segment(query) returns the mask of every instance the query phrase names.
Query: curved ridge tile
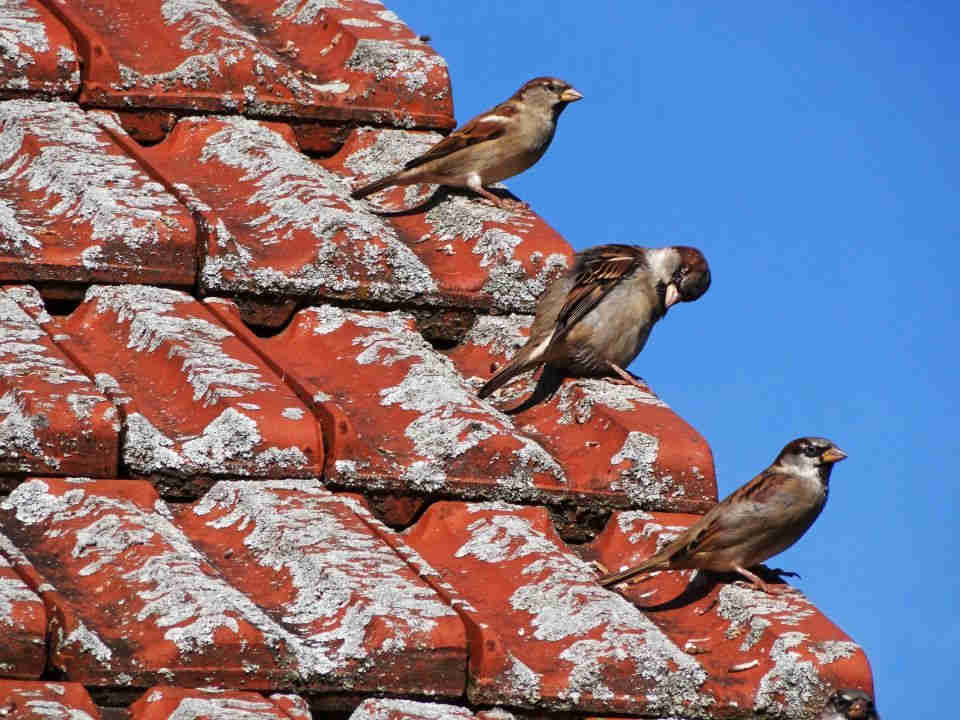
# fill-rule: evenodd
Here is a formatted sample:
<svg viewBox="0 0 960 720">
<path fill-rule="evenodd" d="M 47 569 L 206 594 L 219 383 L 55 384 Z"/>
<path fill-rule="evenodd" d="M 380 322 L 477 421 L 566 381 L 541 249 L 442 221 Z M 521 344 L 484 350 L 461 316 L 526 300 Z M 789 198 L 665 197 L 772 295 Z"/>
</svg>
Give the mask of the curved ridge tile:
<svg viewBox="0 0 960 720">
<path fill-rule="evenodd" d="M 565 470 L 574 489 L 595 495 L 598 501 L 609 506 L 665 510 L 705 511 L 716 502 L 717 493 L 712 454 L 705 440 L 650 390 L 628 385 L 617 380 L 582 378 L 566 380 L 550 399 L 514 416 L 514 422 L 552 454 Z M 514 355 L 527 339 L 533 317 L 521 315 L 479 317 L 460 345 L 447 353 L 460 372 L 477 388 Z M 496 406 L 513 407 L 532 393 L 537 381 L 532 373 L 518 377 L 491 397 Z"/>
<path fill-rule="evenodd" d="M 444 60 L 376 2 L 348 0 L 300 5 L 286 0 L 238 0 L 224 5 L 213 0 L 169 0 L 145 4 L 136 0 L 113 0 L 110 13 L 103 13 L 95 0 L 57 1 L 52 7 L 78 38 L 87 69 L 80 99 L 83 104 L 114 108 L 167 109 L 348 121 L 359 121 L 446 128 L 453 126 L 448 74 Z"/>
<path fill-rule="evenodd" d="M 39 0 L 5 0 L 0 7 L 0 96 L 14 96 L 26 94 L 36 94 L 46 96 L 75 94 L 80 88 L 80 74 L 76 46 L 69 32 Z"/>
<path fill-rule="evenodd" d="M 119 282 L 161 282 L 172 285 L 192 285 L 194 281 L 195 228 L 187 210 L 114 142 L 111 137 L 74 103 L 13 100 L 0 103 L 0 279 L 8 282 L 39 281 L 60 283 Z"/>
<path fill-rule="evenodd" d="M 71 720 L 100 720 L 101 714 L 84 687 L 80 684 L 69 682 L 24 681 L 0 679 L 0 714 L 7 720 L 45 720 L 69 718 Z"/>
<path fill-rule="evenodd" d="M 42 600 L 34 593 L 17 572 L 13 563 L 22 559 L 22 554 L 4 534 L 0 533 L 0 637 L 4 638 L 0 646 L 0 676 L 12 678 L 38 678 L 44 672 L 46 657 L 46 636 L 47 614 Z M 5 696 L 0 689 L 0 699 Z"/>
<path fill-rule="evenodd" d="M 473 631 L 468 697 L 473 704 L 502 704 L 553 710 L 575 710 L 581 712 L 706 717 L 715 701 L 703 688 L 707 674 L 696 659 L 680 650 L 661 630 L 627 600 L 596 585 L 594 569 L 570 553 L 555 533 L 545 509 L 513 506 L 501 503 L 471 504 L 444 502 L 433 504 L 407 534 L 407 540 L 471 606 L 462 610 Z"/>
<path fill-rule="evenodd" d="M 59 341 L 95 379 L 99 388 L 117 404 L 124 421 L 123 461 L 133 473 L 155 477 L 172 492 L 194 494 L 205 486 L 206 478 L 218 476 L 282 477 L 319 477 L 323 462 L 323 447 L 314 417 L 289 387 L 201 303 L 178 291 L 147 286 L 92 286 L 82 304 L 59 324 L 65 336 Z"/>
<path fill-rule="evenodd" d="M 643 575 L 637 583 L 620 586 L 620 592 L 643 608 L 654 608 L 647 615 L 679 646 L 695 656 L 709 675 L 703 689 L 717 698 L 716 717 L 743 717 L 744 712 L 802 720 L 816 717 L 835 688 L 858 688 L 873 694 L 872 674 L 864 652 L 797 590 L 774 597 L 735 581 L 733 576 L 718 577 L 694 571 L 666 571 Z M 583 553 L 600 561 L 613 571 L 636 564 L 655 553 L 696 521 L 700 516 L 636 511 L 613 514 L 603 533 Z"/>
<path fill-rule="evenodd" d="M 103 477 L 116 475 L 119 456 L 119 419 L 115 408 L 84 373 L 59 349 L 45 328 L 51 321 L 36 290 L 29 286 L 9 286 L 0 290 L 0 470 L 10 473 L 77 474 Z"/>
<path fill-rule="evenodd" d="M 198 502 L 178 514 L 178 522 L 196 547 L 201 548 L 233 586 L 244 588 L 266 613 L 304 638 L 315 657 L 314 666 L 323 669 L 323 677 L 312 680 L 311 688 L 381 691 L 457 697 L 465 687 L 466 639 L 462 622 L 454 612 L 381 535 L 394 533 L 375 523 L 356 498 L 330 493 L 313 480 L 258 482 L 219 482 Z M 402 540 L 393 537 L 392 545 L 403 546 Z"/>
</svg>

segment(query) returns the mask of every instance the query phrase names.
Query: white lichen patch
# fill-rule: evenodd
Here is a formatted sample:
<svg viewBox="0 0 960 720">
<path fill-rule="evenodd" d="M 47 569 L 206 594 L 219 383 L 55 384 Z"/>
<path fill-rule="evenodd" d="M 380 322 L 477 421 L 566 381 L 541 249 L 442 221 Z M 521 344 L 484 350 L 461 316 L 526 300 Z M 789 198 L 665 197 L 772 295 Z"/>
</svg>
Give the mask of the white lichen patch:
<svg viewBox="0 0 960 720">
<path fill-rule="evenodd" d="M 230 355 L 223 347 L 224 340 L 235 337 L 230 331 L 206 318 L 206 313 L 190 312 L 191 308 L 177 313 L 177 305 L 196 303 L 190 296 L 176 291 L 146 286 L 93 286 L 86 293 L 85 302 L 97 301 L 97 313 L 111 312 L 117 314 L 117 323 L 128 323 L 127 348 L 141 353 L 153 353 L 162 348 L 167 358 L 179 360 L 184 379 L 193 387 L 193 399 L 207 406 L 223 403 L 225 399 L 245 398 L 256 392 L 273 390 L 275 386 L 262 378 L 258 366 Z"/>
<path fill-rule="evenodd" d="M 482 289 L 496 308 L 512 312 L 530 313 L 534 311 L 538 300 L 550 282 L 568 268 L 568 261 L 566 254 L 554 253 L 545 258 L 538 250 L 530 254 L 530 260 L 538 269 L 535 274 L 530 275 L 514 251 L 523 240 L 516 235 L 497 228 L 485 230 L 475 245 L 472 252 L 482 256 L 480 267 L 489 267 L 489 277 Z M 516 228 L 516 222 L 511 227 Z"/>
<path fill-rule="evenodd" d="M 429 74 L 436 68 L 446 68 L 446 61 L 428 47 L 409 40 L 389 40 L 359 39 L 351 57 L 345 63 L 345 68 L 373 76 L 378 82 L 387 79 L 400 81 L 408 92 L 416 93 L 422 90 L 429 80 Z"/>
<path fill-rule="evenodd" d="M 683 493 L 683 487 L 673 482 L 672 476 L 656 474 L 655 463 L 659 453 L 659 437 L 639 431 L 630 431 L 627 436 L 622 447 L 610 460 L 611 466 L 618 466 L 626 462 L 628 465 L 620 470 L 618 479 L 610 483 L 610 490 L 622 492 L 635 507 L 649 507 L 659 505 Z"/>
<path fill-rule="evenodd" d="M 340 311 L 345 318 L 363 331 L 352 343 L 361 349 L 355 358 L 359 365 L 404 363 L 408 368 L 400 384 L 381 388 L 378 392 L 381 406 L 398 408 L 417 414 L 403 430 L 412 447 L 410 461 L 402 468 L 402 478 L 411 489 L 422 492 L 434 492 L 450 488 L 447 484 L 457 478 L 449 476 L 448 467 L 465 454 L 483 446 L 486 440 L 496 437 L 506 439 L 517 445 L 509 460 L 509 471 L 496 476 L 496 490 L 488 493 L 515 501 L 538 498 L 540 494 L 533 481 L 535 473 L 551 475 L 556 483 L 566 483 L 563 469 L 538 443 L 515 433 L 508 418 L 476 398 L 471 388 L 457 373 L 451 361 L 433 350 L 420 334 L 409 328 L 413 318 L 404 313 L 372 313 Z M 328 326 L 333 316 L 328 312 L 323 319 Z"/>
<path fill-rule="evenodd" d="M 42 718 L 46 720 L 95 720 L 92 716 L 84 710 L 64 704 L 54 700 L 40 699 L 29 699 L 24 704 L 25 714 L 31 717 Z M 27 691 L 21 691 L 20 695 L 26 695 Z"/>
<path fill-rule="evenodd" d="M 473 720 L 476 716 L 467 708 L 443 704 L 422 702 L 400 699 L 377 698 L 366 700 L 357 707 L 348 720 L 393 720 L 400 717 L 406 720 Z"/>
<path fill-rule="evenodd" d="M 527 335 L 523 330 L 528 330 L 532 323 L 533 317 L 529 315 L 512 314 L 507 316 L 495 316 L 481 315 L 477 317 L 473 325 L 465 336 L 463 341 L 464 345 L 471 345 L 483 348 L 492 355 L 509 359 L 526 343 Z"/>
<path fill-rule="evenodd" d="M 203 557 L 165 514 L 143 507 L 124 497 L 97 494 L 95 486 L 74 486 L 62 494 L 42 480 L 30 480 L 17 487 L 0 505 L 3 510 L 13 511 L 17 522 L 40 534 L 56 553 L 83 560 L 85 572 L 75 576 L 78 587 L 73 591 L 91 594 L 107 577 L 117 590 L 113 600 L 101 600 L 97 609 L 76 608 L 84 620 L 106 613 L 110 621 L 90 630 L 82 621 L 61 644 L 76 644 L 108 669 L 114 661 L 114 640 L 121 642 L 122 628 L 137 627 L 168 641 L 183 654 L 201 654 L 234 635 L 239 643 L 241 624 L 255 629 L 280 662 L 295 655 L 300 670 L 311 657 L 309 648 L 303 646 L 300 639 L 270 618 L 254 603 L 210 569 Z M 129 667 L 137 668 L 137 659 Z"/>
<path fill-rule="evenodd" d="M 543 675 L 543 687 L 559 688 L 555 696 L 543 698 L 542 702 L 556 708 L 572 708 L 589 701 L 591 708 L 627 695 L 635 697 L 646 712 L 697 714 L 714 701 L 699 691 L 708 676 L 696 660 L 680 650 L 641 612 L 621 596 L 602 589 L 593 582 L 594 572 L 586 563 L 558 546 L 555 540 L 538 530 L 520 509 L 510 508 L 498 511 L 489 510 L 467 527 L 470 535 L 454 555 L 499 567 L 522 563 L 522 568 L 508 571 L 527 580 L 512 593 L 499 621 L 518 625 L 524 632 L 516 642 L 505 642 L 507 650 L 535 672 Z M 530 690 L 528 684 L 522 684 L 508 702 L 522 703 Z"/>
<path fill-rule="evenodd" d="M 795 631 L 781 634 L 774 642 L 769 654 L 775 666 L 761 678 L 754 701 L 754 711 L 765 715 L 783 717 L 792 720 L 804 720 L 810 717 L 810 704 L 827 693 L 825 684 L 819 677 L 813 661 L 803 659 L 801 655 L 793 650 L 808 638 L 805 633 Z"/>
<path fill-rule="evenodd" d="M 94 392 L 94 386 L 87 377 L 69 363 L 50 342 L 46 333 L 28 313 L 24 312 L 10 292 L 0 292 L 0 377 L 11 379 L 18 378 L 36 378 L 53 385 L 73 384 L 76 389 Z"/>
<path fill-rule="evenodd" d="M 444 137 L 437 132 L 415 132 L 400 130 L 360 127 L 355 132 L 362 149 L 354 151 L 345 158 L 344 167 L 355 175 L 371 179 L 377 179 L 403 168 L 405 163 L 424 153 Z M 366 138 L 370 134 L 374 135 L 372 143 Z"/>
<path fill-rule="evenodd" d="M 170 216 L 177 216 L 183 211 L 176 199 L 142 170 L 134 159 L 122 153 L 101 128 L 73 103 L 18 100 L 0 103 L 0 181 L 7 189 L 0 207 L 0 251 L 28 260 L 38 260 L 44 242 L 50 243 L 47 226 L 57 224 L 70 227 L 70 240 L 77 245 L 78 255 L 88 246 L 98 245 L 108 249 L 109 262 L 142 263 L 141 250 L 164 243 L 181 225 Z M 31 199 L 38 190 L 43 194 L 35 200 Z"/>
<path fill-rule="evenodd" d="M 32 89 L 52 94 L 76 92 L 79 81 L 77 69 L 76 55 L 71 47 L 57 46 L 55 50 L 57 61 L 57 72 L 47 75 L 36 73 L 38 56 L 51 52 L 50 40 L 42 17 L 28 0 L 3 0 L 0 4 L 0 80 L 0 86 L 14 90 Z"/>
<path fill-rule="evenodd" d="M 565 382 L 557 392 L 556 406 L 561 415 L 559 422 L 563 424 L 586 424 L 592 419 L 595 408 L 600 410 L 607 409 L 623 412 L 633 411 L 640 405 L 652 405 L 665 408 L 669 407 L 653 394 L 633 385 L 618 382 L 605 378 L 580 378 L 572 382 Z"/>
<path fill-rule="evenodd" d="M 351 669 L 351 674 L 390 661 L 384 656 L 430 645 L 429 636 L 440 617 L 456 618 L 456 613 L 412 573 L 407 563 L 378 538 L 354 512 L 352 505 L 324 490 L 315 480 L 260 482 L 224 482 L 216 484 L 192 510 L 198 516 L 212 516 L 206 524 L 215 529 L 231 528 L 246 533 L 243 542 L 251 556 L 249 561 L 278 573 L 292 584 L 295 595 L 281 606 L 267 609 L 276 619 L 308 639 L 314 669 L 322 673 Z M 377 648 L 365 643 L 372 623 L 381 623 L 390 631 Z"/>
<path fill-rule="evenodd" d="M 20 578 L 13 571 L 11 566 L 4 555 L 0 554 L 0 625 L 14 626 L 13 612 L 15 604 L 26 603 L 38 605 L 41 601 Z"/>
<path fill-rule="evenodd" d="M 816 614 L 816 610 L 799 594 L 769 595 L 761 591 L 734 584 L 726 584 L 719 591 L 716 604 L 716 613 L 730 623 L 723 633 L 729 638 L 739 637 L 747 631 L 740 649 L 746 651 L 753 647 L 772 624 L 791 626 L 799 626 L 806 619 Z"/>
<path fill-rule="evenodd" d="M 123 451 L 124 463 L 141 474 L 164 473 L 183 475 L 200 473 L 213 475 L 246 474 L 273 476 L 300 472 L 310 463 L 301 449 L 295 446 L 262 448 L 263 439 L 255 420 L 233 408 L 228 408 L 201 429 L 200 435 L 172 438 L 164 434 L 140 413 L 131 413 L 127 419 Z"/>
<path fill-rule="evenodd" d="M 46 453 L 45 443 L 41 443 L 41 432 L 48 422 L 42 413 L 31 413 L 27 408 L 27 400 L 24 394 L 15 390 L 9 390 L 0 397 L 0 463 L 7 468 L 25 472 L 36 471 L 38 461 L 47 469 L 58 470 L 62 461 L 58 457 Z"/>
<path fill-rule="evenodd" d="M 183 698 L 166 718 L 172 720 L 286 720 L 286 716 L 274 705 L 265 699 L 257 700 L 246 698 L 224 697 L 211 697 L 209 698 Z"/>
<path fill-rule="evenodd" d="M 197 125 L 213 124 L 219 129 L 207 138 L 199 159 L 204 163 L 214 163 L 242 173 L 241 179 L 252 191 L 238 204 L 221 205 L 216 197 L 205 198 L 211 204 L 194 208 L 202 213 L 215 241 L 215 250 L 205 259 L 201 277 L 205 287 L 212 289 L 283 294 L 343 293 L 363 290 L 373 299 L 396 303 L 433 292 L 437 288 L 429 270 L 399 238 L 394 229 L 383 219 L 367 211 L 362 203 L 352 200 L 343 179 L 303 155 L 278 132 L 256 121 L 233 117 L 216 119 L 192 118 L 180 122 Z M 313 248 L 300 264 L 291 263 L 291 254 L 278 249 L 303 246 L 306 239 Z"/>
</svg>

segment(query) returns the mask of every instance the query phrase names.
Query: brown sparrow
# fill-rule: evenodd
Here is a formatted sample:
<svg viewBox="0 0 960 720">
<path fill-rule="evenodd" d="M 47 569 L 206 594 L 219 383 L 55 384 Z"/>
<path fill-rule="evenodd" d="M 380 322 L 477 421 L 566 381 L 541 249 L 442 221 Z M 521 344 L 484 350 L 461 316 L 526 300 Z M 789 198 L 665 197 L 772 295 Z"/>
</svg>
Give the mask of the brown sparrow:
<svg viewBox="0 0 960 720">
<path fill-rule="evenodd" d="M 880 720 L 871 697 L 863 691 L 854 689 L 837 690 L 832 696 L 817 720 Z"/>
<path fill-rule="evenodd" d="M 528 81 L 507 101 L 480 115 L 439 142 L 422 155 L 406 163 L 404 169 L 353 191 L 351 197 L 362 198 L 391 186 L 427 183 L 469 188 L 500 207 L 504 206 L 504 200 L 486 190 L 484 186 L 509 178 L 527 169 L 539 160 L 550 144 L 555 132 L 557 119 L 565 106 L 584 97 L 564 80 L 548 77 L 540 77 Z"/>
<path fill-rule="evenodd" d="M 572 268 L 564 275 L 555 279 L 539 301 L 528 341 L 504 367 L 488 380 L 478 393 L 483 399 L 517 375 L 543 363 L 575 376 L 605 376 L 614 373 L 631 383 L 640 385 L 625 369 L 642 349 L 654 324 L 677 302 L 697 300 L 710 286 L 710 274 L 707 261 L 699 250 L 689 247 L 646 248 L 626 245 L 605 245 L 591 248 L 577 255 Z"/>
<path fill-rule="evenodd" d="M 658 570 L 701 569 L 717 572 L 736 571 L 769 595 L 784 591 L 770 586 L 748 569 L 761 563 L 791 546 L 805 533 L 822 511 L 827 499 L 829 480 L 833 465 L 848 456 L 826 438 L 808 437 L 794 440 L 783 449 L 770 467 L 723 500 L 661 551 L 639 565 L 624 571 L 601 578 L 598 582 L 604 586 L 613 586 L 639 574 Z"/>
</svg>

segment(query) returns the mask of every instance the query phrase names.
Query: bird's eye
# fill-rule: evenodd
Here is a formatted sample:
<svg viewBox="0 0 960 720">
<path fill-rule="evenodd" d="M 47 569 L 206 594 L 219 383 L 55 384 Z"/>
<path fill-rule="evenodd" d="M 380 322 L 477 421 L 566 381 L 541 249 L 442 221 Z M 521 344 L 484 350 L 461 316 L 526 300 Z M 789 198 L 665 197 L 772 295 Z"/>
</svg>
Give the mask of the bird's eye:
<svg viewBox="0 0 960 720">
<path fill-rule="evenodd" d="M 804 445 L 803 452 L 807 457 L 816 457 L 820 455 L 820 450 L 815 445 Z"/>
</svg>

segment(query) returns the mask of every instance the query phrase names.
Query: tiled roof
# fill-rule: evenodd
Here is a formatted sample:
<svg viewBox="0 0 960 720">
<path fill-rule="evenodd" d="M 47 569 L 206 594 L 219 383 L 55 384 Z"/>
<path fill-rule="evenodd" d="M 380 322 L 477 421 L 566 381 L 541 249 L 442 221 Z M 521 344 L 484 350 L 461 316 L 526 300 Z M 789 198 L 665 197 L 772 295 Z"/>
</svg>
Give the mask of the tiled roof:
<svg viewBox="0 0 960 720">
<path fill-rule="evenodd" d="M 529 208 L 495 208 L 468 194 L 411 186 L 382 193 L 379 208 L 348 197 L 354 185 L 380 176 L 425 149 L 454 124 L 446 63 L 389 10 L 374 0 L 166 0 L 6 0 L 0 8 L 0 500 L 0 717 L 86 720 L 218 718 L 303 720 L 312 712 L 361 719 L 619 715 L 686 718 L 815 717 L 834 688 L 872 688 L 864 652 L 796 591 L 777 597 L 687 572 L 655 574 L 617 593 L 599 587 L 591 560 L 615 569 L 648 556 L 717 500 L 713 461 L 707 442 L 651 390 L 606 380 L 568 379 L 549 400 L 514 415 L 501 411 L 532 391 L 532 378 L 519 378 L 485 402 L 475 390 L 524 343 L 537 297 L 573 256 L 567 241 Z"/>
</svg>

